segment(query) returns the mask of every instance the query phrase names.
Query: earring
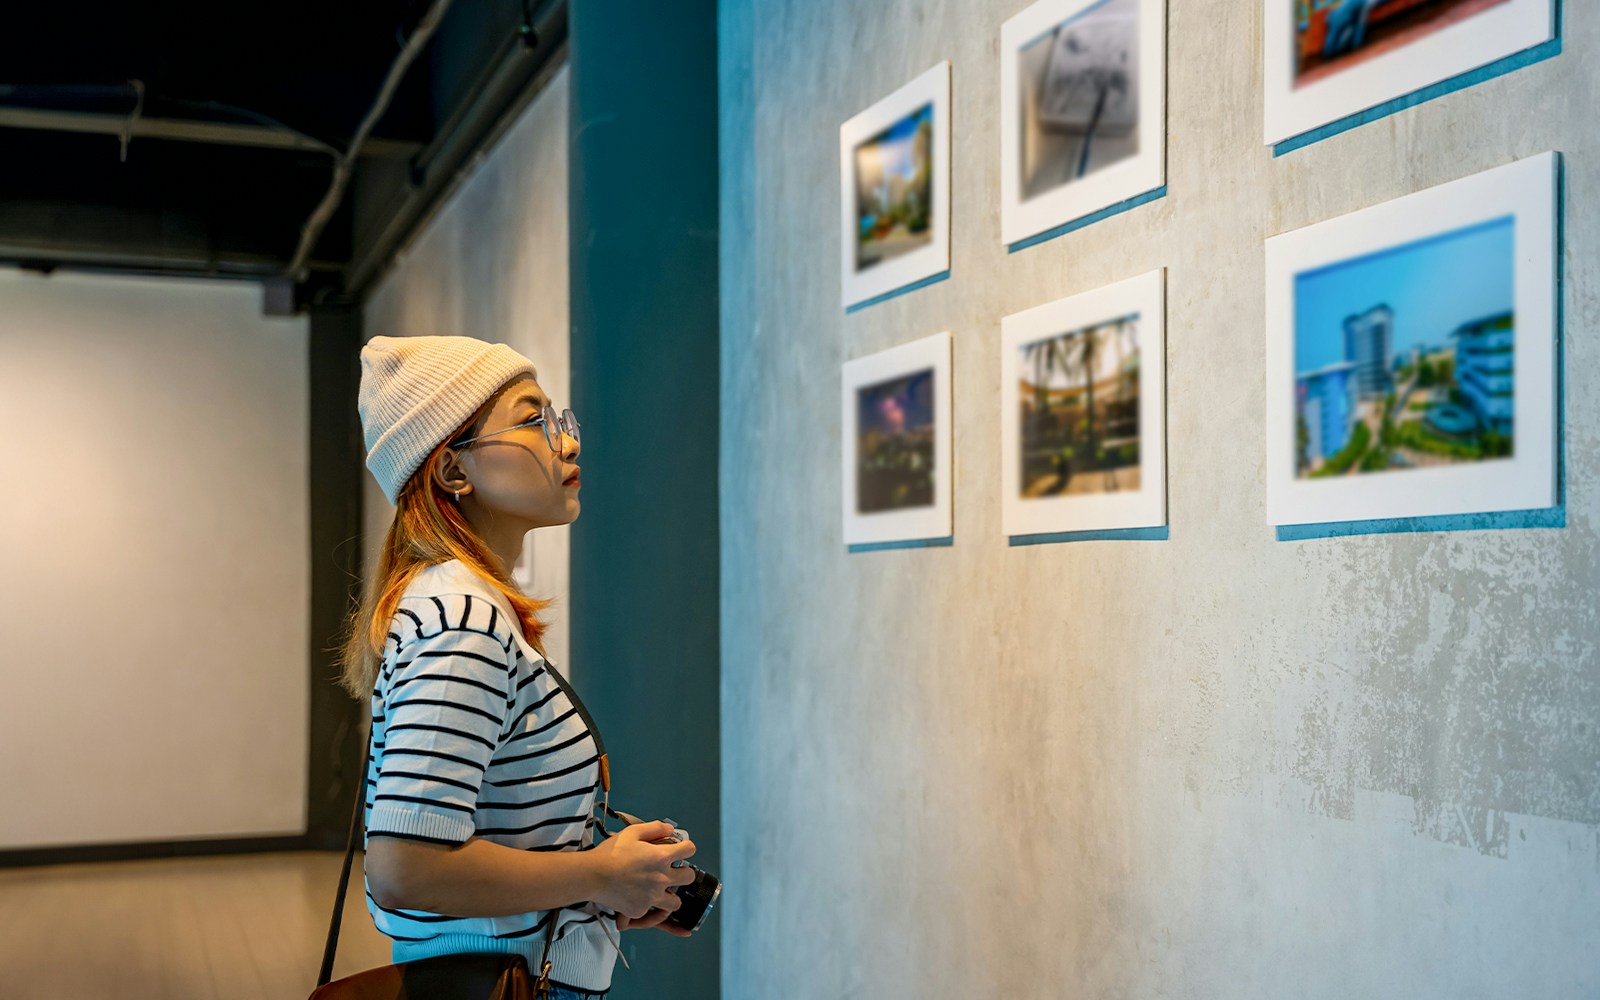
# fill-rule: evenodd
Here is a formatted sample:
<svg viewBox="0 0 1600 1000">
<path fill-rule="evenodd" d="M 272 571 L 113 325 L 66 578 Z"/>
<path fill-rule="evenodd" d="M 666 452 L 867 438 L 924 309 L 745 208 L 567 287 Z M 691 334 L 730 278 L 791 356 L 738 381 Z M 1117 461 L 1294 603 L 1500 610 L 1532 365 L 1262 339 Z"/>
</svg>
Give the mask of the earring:
<svg viewBox="0 0 1600 1000">
<path fill-rule="evenodd" d="M 458 489 L 454 494 L 455 499 L 458 503 L 460 499 L 460 493 Z"/>
</svg>

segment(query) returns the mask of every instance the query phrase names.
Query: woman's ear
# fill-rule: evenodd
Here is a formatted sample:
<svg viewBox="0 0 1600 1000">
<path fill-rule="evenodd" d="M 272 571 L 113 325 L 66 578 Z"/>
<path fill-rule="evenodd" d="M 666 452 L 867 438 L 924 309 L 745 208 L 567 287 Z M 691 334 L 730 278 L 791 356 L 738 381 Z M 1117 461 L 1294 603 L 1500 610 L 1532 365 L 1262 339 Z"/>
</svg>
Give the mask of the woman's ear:
<svg viewBox="0 0 1600 1000">
<path fill-rule="evenodd" d="M 434 484 L 447 493 L 456 494 L 465 494 L 472 490 L 461 462 L 461 455 L 456 450 L 445 447 L 431 464 L 429 475 Z"/>
</svg>

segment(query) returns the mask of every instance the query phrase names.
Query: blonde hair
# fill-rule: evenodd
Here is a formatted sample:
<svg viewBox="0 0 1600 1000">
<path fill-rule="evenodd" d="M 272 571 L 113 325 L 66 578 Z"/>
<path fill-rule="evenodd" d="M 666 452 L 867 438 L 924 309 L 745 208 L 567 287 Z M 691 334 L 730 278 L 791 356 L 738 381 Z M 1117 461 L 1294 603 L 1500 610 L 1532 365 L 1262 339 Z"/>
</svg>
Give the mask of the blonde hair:
<svg viewBox="0 0 1600 1000">
<path fill-rule="evenodd" d="M 416 575 L 427 568 L 456 558 L 504 597 L 514 611 L 524 638 L 542 653 L 541 639 L 547 627 L 538 614 L 553 603 L 525 596 L 447 493 L 436 486 L 431 471 L 447 445 L 478 425 L 494 401 L 490 400 L 473 420 L 435 449 L 400 490 L 393 520 L 387 532 L 374 576 L 367 583 L 361 604 L 348 618 L 341 652 L 341 686 L 355 698 L 364 699 L 373 692 L 392 620 L 401 598 Z"/>
</svg>

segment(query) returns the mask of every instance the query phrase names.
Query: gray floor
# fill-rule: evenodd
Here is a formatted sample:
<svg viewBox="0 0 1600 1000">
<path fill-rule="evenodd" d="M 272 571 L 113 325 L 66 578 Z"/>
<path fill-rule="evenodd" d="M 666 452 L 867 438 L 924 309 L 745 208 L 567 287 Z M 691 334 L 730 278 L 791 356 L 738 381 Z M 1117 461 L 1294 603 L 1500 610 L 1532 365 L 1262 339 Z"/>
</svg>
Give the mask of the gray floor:
<svg viewBox="0 0 1600 1000">
<path fill-rule="evenodd" d="M 81 864 L 0 870 L 0 995 L 9 1000 L 73 1000 L 114 996 L 126 1000 L 279 1000 L 307 997 L 314 987 L 343 854 L 297 852 L 229 857 Z M 389 942 L 376 931 L 366 911 L 359 853 L 354 862 L 334 976 L 389 963 Z"/>
</svg>

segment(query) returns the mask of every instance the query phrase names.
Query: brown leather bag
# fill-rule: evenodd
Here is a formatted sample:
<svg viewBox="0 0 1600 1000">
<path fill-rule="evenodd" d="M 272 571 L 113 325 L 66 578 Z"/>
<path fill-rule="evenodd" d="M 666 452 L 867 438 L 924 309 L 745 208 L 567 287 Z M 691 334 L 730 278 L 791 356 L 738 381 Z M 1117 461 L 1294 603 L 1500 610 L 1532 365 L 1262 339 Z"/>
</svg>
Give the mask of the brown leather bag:
<svg viewBox="0 0 1600 1000">
<path fill-rule="evenodd" d="M 338 891 L 334 904 L 322 967 L 310 1000 L 544 1000 L 549 996 L 550 950 L 559 921 L 559 909 L 549 913 L 540 972 L 536 979 L 531 973 L 526 958 L 519 954 L 481 953 L 447 955 L 374 968 L 330 982 L 357 834 L 365 799 L 358 788 Z M 364 780 L 371 759 L 371 737 L 360 773 Z"/>
<path fill-rule="evenodd" d="M 548 989 L 541 989 L 530 973 L 525 956 L 500 954 L 459 954 L 443 956 L 371 969 L 321 985 L 311 994 L 311 1000 L 464 1000 L 534 1000 L 548 995 Z"/>
</svg>

